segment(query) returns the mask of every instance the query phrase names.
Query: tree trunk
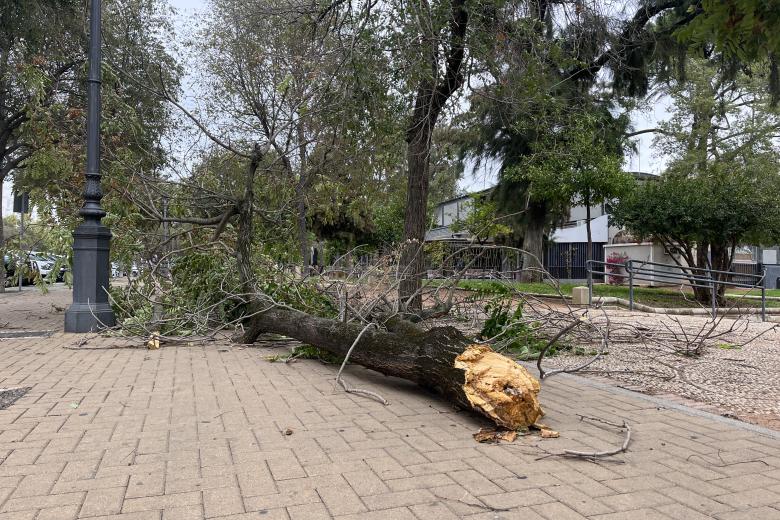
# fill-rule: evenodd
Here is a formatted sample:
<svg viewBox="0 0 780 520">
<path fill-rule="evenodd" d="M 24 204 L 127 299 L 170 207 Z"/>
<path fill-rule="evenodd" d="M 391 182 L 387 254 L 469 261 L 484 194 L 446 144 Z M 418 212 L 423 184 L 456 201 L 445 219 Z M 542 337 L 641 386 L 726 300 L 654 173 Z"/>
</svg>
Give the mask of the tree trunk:
<svg viewBox="0 0 780 520">
<path fill-rule="evenodd" d="M 703 242 L 698 244 L 697 243 L 696 258 L 696 265 L 693 267 L 706 268 L 710 265 L 708 253 L 709 253 L 709 243 Z M 711 302 L 711 290 L 707 287 L 694 287 L 694 295 L 697 301 L 703 304 L 709 305 Z M 702 277 L 701 273 L 694 276 Z M 695 282 L 698 284 L 702 284 L 702 282 Z"/>
<path fill-rule="evenodd" d="M 5 246 L 4 223 L 2 216 L 3 188 L 4 179 L 0 178 L 0 259 L 3 259 L 0 263 L 0 293 L 5 292 L 6 277 L 5 260 L 5 254 L 6 250 Z"/>
<path fill-rule="evenodd" d="M 542 282 L 543 278 L 543 245 L 545 222 L 545 214 L 540 215 L 535 212 L 530 212 L 523 239 L 523 260 L 520 281 L 526 283 Z"/>
<path fill-rule="evenodd" d="M 306 136 L 303 117 L 299 117 L 297 127 L 297 134 L 299 146 L 299 166 L 300 170 L 298 183 L 296 185 L 298 231 L 299 241 L 302 257 L 302 276 L 309 276 L 310 266 L 310 249 L 307 222 L 307 209 L 306 193 L 309 182 L 308 165 L 308 157 L 306 149 Z"/>
<path fill-rule="evenodd" d="M 417 88 L 411 120 L 406 132 L 408 176 L 407 205 L 405 213 L 404 232 L 405 243 L 401 255 L 399 266 L 402 278 L 399 284 L 399 300 L 405 311 L 422 309 L 422 298 L 419 292 L 424 265 L 423 245 L 427 221 L 427 210 L 429 178 L 429 162 L 433 132 L 438 118 L 447 101 L 463 85 L 464 77 L 462 69 L 465 57 L 466 34 L 469 20 L 466 0 L 452 0 L 450 4 L 448 38 L 442 42 L 442 32 L 435 29 L 433 19 L 421 20 L 419 37 L 421 56 L 428 65 L 421 71 L 422 77 Z M 449 48 L 445 56 L 440 56 L 439 43 Z M 429 8 L 420 11 L 426 16 L 430 16 Z M 440 66 L 445 70 L 440 78 Z"/>
<path fill-rule="evenodd" d="M 717 244 L 713 243 L 711 246 L 711 261 L 712 269 L 718 271 L 730 271 L 731 263 L 729 251 L 729 247 L 724 244 Z M 726 304 L 725 299 L 726 284 L 718 284 L 716 291 L 718 305 L 722 306 Z M 713 276 L 717 281 L 726 282 L 728 275 L 720 274 L 713 274 Z"/>
<path fill-rule="evenodd" d="M 401 278 L 399 288 L 400 301 L 410 310 L 418 310 L 422 308 L 422 298 L 419 290 L 421 286 L 421 280 L 425 267 L 425 258 L 423 249 L 427 220 L 427 205 L 429 186 L 429 161 L 432 126 L 425 122 L 421 122 L 417 131 L 412 134 L 407 147 L 408 180 L 407 187 L 407 200 L 405 213 L 404 232 L 405 243 L 401 252 L 400 265 Z"/>
<path fill-rule="evenodd" d="M 259 146 L 256 145 L 250 158 L 245 176 L 244 194 L 239 207 L 237 230 L 236 252 L 237 264 L 242 291 L 246 294 L 254 293 L 253 281 L 254 277 L 251 263 L 253 234 L 253 208 L 255 175 L 263 154 Z"/>
<path fill-rule="evenodd" d="M 477 411 L 501 426 L 514 429 L 533 424 L 543 413 L 536 398 L 540 388 L 538 381 L 516 362 L 491 350 L 488 346 L 470 345 L 466 337 L 454 327 L 441 327 L 425 331 L 404 320 L 396 320 L 387 332 L 371 328 L 365 331 L 350 357 L 350 361 L 384 374 L 412 381 L 441 395 L 450 402 L 462 408 Z M 245 325 L 245 331 L 240 341 L 252 344 L 261 333 L 270 332 L 291 337 L 344 357 L 364 326 L 360 323 L 343 323 L 332 319 L 317 317 L 295 310 L 277 307 L 253 316 Z"/>
<path fill-rule="evenodd" d="M 305 197 L 305 189 L 303 185 L 303 179 L 296 184 L 297 212 L 297 224 L 300 249 L 302 256 L 302 276 L 308 276 L 310 268 L 310 248 L 307 223 L 307 207 Z"/>
</svg>

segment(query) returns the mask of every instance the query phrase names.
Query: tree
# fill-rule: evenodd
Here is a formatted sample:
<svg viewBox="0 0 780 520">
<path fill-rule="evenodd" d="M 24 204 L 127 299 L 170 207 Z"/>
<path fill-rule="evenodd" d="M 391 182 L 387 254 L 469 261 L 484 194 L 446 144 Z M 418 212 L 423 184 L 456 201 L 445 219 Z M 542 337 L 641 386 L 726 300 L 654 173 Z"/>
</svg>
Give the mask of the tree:
<svg viewBox="0 0 780 520">
<path fill-rule="evenodd" d="M 112 255 L 128 260 L 149 244 L 135 234 L 138 229 L 149 230 L 149 224 L 138 218 L 131 199 L 125 196 L 136 174 L 158 175 L 168 163 L 165 141 L 173 123 L 168 105 L 148 87 L 162 79 L 173 88 L 177 87 L 180 70 L 168 52 L 167 43 L 171 28 L 166 22 L 164 4 L 157 0 L 115 0 L 105 3 L 102 29 L 104 50 L 103 55 L 101 145 L 102 150 L 101 165 L 104 192 L 103 205 L 108 214 L 103 221 L 113 228 Z M 82 200 L 84 174 L 87 69 L 82 65 L 86 47 L 84 12 L 77 8 L 72 27 L 56 23 L 42 29 L 54 42 L 70 38 L 76 40 L 68 53 L 77 65 L 57 85 L 44 103 L 27 104 L 27 117 L 22 134 L 32 153 L 14 173 L 15 186 L 31 193 L 41 225 L 72 229 L 82 220 L 78 213 Z M 63 233 L 64 238 L 52 252 L 68 256 L 71 251 L 69 233 Z M 66 2 L 51 6 L 53 16 L 67 18 Z M 54 57 L 68 49 L 59 48 L 50 55 Z"/>
<path fill-rule="evenodd" d="M 427 0 L 423 2 L 401 2 L 394 16 L 399 22 L 399 35 L 408 42 L 404 58 L 413 64 L 407 87 L 415 93 L 410 119 L 406 129 L 407 199 L 404 220 L 404 237 L 406 244 L 402 252 L 400 269 L 405 274 L 398 289 L 401 299 L 409 309 L 421 309 L 422 301 L 419 292 L 424 265 L 423 244 L 428 221 L 428 195 L 430 179 L 430 158 L 433 134 L 438 120 L 448 101 L 460 88 L 464 81 L 468 29 L 473 6 L 465 0 L 444 0 L 431 3 Z"/>
<path fill-rule="evenodd" d="M 586 208 L 587 250 L 586 259 L 592 260 L 592 250 L 591 207 L 617 199 L 631 188 L 633 177 L 622 170 L 622 152 L 610 130 L 610 123 L 615 124 L 610 115 L 601 114 L 601 118 L 592 113 L 574 113 L 566 116 L 563 124 L 554 126 L 544 133 L 533 143 L 531 153 L 523 158 L 518 165 L 506 172 L 504 176 L 517 178 L 528 183 L 529 196 L 540 200 L 557 201 L 562 206 L 581 205 Z"/>
<path fill-rule="evenodd" d="M 780 127 L 780 115 L 771 105 L 771 96 L 766 92 L 765 81 L 769 66 L 764 67 L 764 75 L 742 69 L 731 73 L 722 71 L 717 59 L 691 59 L 687 64 L 686 82 L 672 81 L 665 88 L 673 102 L 673 117 L 661 126 L 657 143 L 673 159 L 659 182 L 650 182 L 619 202 L 616 208 L 615 221 L 636 235 L 652 237 L 662 243 L 670 254 L 679 250 L 686 264 L 701 269 L 730 271 L 736 247 L 748 241 L 755 243 L 776 242 L 780 237 L 780 203 L 774 195 L 780 186 L 780 155 L 774 141 Z M 702 301 L 709 301 L 710 295 L 708 288 L 696 288 L 696 296 Z M 725 286 L 720 285 L 718 297 L 723 298 Z M 693 273 L 681 264 L 683 271 Z M 724 274 L 717 279 L 725 280 Z"/>
<path fill-rule="evenodd" d="M 379 127 L 387 123 L 383 110 L 392 110 L 393 104 L 383 82 L 385 57 L 369 37 L 370 5 L 353 10 L 296 2 L 283 6 L 264 0 L 249 2 L 227 1 L 214 4 L 205 28 L 199 32 L 196 47 L 206 65 L 210 94 L 198 121 L 219 121 L 214 125 L 199 124 L 218 145 L 251 162 L 254 148 L 269 148 L 262 154 L 273 158 L 287 174 L 289 183 L 295 188 L 296 231 L 303 274 L 307 274 L 309 265 L 311 204 L 318 184 L 337 183 L 341 189 L 354 182 L 374 181 L 359 160 L 369 156 L 382 163 L 382 154 L 374 154 L 374 144 L 369 137 Z M 320 217 L 326 212 L 317 207 Z"/>
<path fill-rule="evenodd" d="M 34 113 L 46 109 L 62 91 L 63 84 L 72 81 L 77 67 L 84 60 L 78 50 L 83 33 L 79 25 L 79 3 L 67 0 L 42 0 L 38 1 L 16 1 L 4 2 L 0 8 L 0 214 L 2 210 L 2 194 L 3 182 L 14 172 L 22 169 L 37 150 L 33 138 L 27 125 Z M 5 236 L 0 225 L 0 256 L 5 255 Z M 5 270 L 0 268 L 0 292 L 5 290 Z"/>
<path fill-rule="evenodd" d="M 615 12 L 607 2 L 561 4 L 540 0 L 524 2 L 514 17 L 505 18 L 498 32 L 498 43 L 491 59 L 479 64 L 482 75 L 490 79 L 482 86 L 475 89 L 470 99 L 470 113 L 463 125 L 467 127 L 465 152 L 479 163 L 489 160 L 500 162 L 499 181 L 493 196 L 501 213 L 513 217 L 506 221 L 513 229 L 514 244 L 524 249 L 522 278 L 526 281 L 540 281 L 544 234 L 565 214 L 568 203 L 562 205 L 561 198 L 544 198 L 538 190 L 535 195 L 528 180 L 518 175 L 520 167 L 563 127 L 570 127 L 573 120 L 583 114 L 596 114 L 609 131 L 604 137 L 610 150 L 622 149 L 627 122 L 625 115 L 612 116 L 621 109 L 616 94 L 643 95 L 648 87 L 648 61 L 656 58 L 658 43 L 671 40 L 674 32 L 699 13 L 687 14 L 685 9 L 692 3 L 686 0 L 640 1 L 630 16 Z M 603 69 L 609 69 L 609 75 L 598 76 Z M 653 23 L 660 18 L 668 21 L 662 24 Z"/>
</svg>

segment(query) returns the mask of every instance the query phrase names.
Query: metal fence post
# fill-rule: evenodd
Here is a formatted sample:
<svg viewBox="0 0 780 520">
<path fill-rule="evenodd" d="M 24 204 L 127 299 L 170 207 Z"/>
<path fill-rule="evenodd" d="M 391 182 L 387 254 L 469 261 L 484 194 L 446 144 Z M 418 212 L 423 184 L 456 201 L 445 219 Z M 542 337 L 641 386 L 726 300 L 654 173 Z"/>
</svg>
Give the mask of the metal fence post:
<svg viewBox="0 0 780 520">
<path fill-rule="evenodd" d="M 633 280 L 634 276 L 631 260 L 630 260 L 624 264 L 624 269 L 628 271 L 629 277 L 629 310 L 633 312 L 634 306 L 634 291 Z"/>
<path fill-rule="evenodd" d="M 593 273 L 592 271 L 593 265 L 590 260 L 586 262 L 587 274 L 588 290 L 589 292 L 588 305 L 592 307 L 593 299 Z"/>
<path fill-rule="evenodd" d="M 764 268 L 762 273 L 762 277 L 760 281 L 761 285 L 761 294 L 762 302 L 761 313 L 761 317 L 762 321 L 766 321 L 766 268 Z"/>
</svg>

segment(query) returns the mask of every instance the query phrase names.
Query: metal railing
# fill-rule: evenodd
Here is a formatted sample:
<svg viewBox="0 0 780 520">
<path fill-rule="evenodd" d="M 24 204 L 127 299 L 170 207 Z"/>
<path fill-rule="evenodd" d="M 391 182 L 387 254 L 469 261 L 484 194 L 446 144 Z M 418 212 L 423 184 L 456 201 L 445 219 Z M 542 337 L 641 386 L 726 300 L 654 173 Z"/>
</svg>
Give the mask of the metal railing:
<svg viewBox="0 0 780 520">
<path fill-rule="evenodd" d="M 592 305 L 593 291 L 593 275 L 603 275 L 614 278 L 628 279 L 629 291 L 629 310 L 634 310 L 634 289 L 636 281 L 665 282 L 683 282 L 692 287 L 709 289 L 711 296 L 711 308 L 713 319 L 717 316 L 718 303 L 717 298 L 717 290 L 719 286 L 725 286 L 750 289 L 761 288 L 761 320 L 766 321 L 766 289 L 763 282 L 766 272 L 764 268 L 761 275 L 754 275 L 729 271 L 712 270 L 707 268 L 689 267 L 682 268 L 678 265 L 644 261 L 629 260 L 624 263 L 611 263 L 589 259 L 587 263 L 587 275 L 589 294 L 589 304 Z M 613 271 L 607 271 L 607 268 L 622 268 L 626 274 Z M 755 283 L 736 281 L 737 276 L 739 280 L 750 280 Z M 597 271 L 593 266 L 603 268 Z"/>
</svg>

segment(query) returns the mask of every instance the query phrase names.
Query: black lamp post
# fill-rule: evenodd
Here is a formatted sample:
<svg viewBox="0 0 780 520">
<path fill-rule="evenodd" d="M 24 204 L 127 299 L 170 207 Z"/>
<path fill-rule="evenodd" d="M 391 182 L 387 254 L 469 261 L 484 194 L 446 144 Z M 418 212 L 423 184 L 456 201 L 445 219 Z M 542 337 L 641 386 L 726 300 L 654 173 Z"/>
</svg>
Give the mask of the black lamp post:
<svg viewBox="0 0 780 520">
<path fill-rule="evenodd" d="M 100 183 L 100 130 L 101 108 L 100 94 L 101 76 L 101 0 L 91 0 L 88 93 L 87 147 L 86 181 L 83 194 L 84 200 L 80 213 L 84 220 L 74 232 L 73 257 L 73 302 L 65 314 L 65 332 L 87 332 L 114 325 L 115 321 L 106 291 L 109 284 L 110 263 L 109 258 L 111 231 L 100 222 L 106 214 L 100 203 L 103 195 Z"/>
</svg>

